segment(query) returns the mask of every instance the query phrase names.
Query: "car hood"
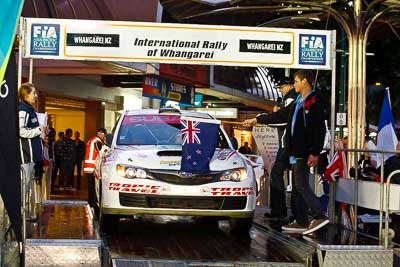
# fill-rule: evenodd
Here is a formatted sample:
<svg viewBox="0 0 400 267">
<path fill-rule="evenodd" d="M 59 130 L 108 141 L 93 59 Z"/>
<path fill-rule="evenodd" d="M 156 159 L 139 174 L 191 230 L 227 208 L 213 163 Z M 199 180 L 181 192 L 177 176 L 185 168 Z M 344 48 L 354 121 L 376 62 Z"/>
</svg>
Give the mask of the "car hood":
<svg viewBox="0 0 400 267">
<path fill-rule="evenodd" d="M 119 146 L 112 149 L 109 154 L 105 157 L 105 160 L 120 164 L 125 164 L 148 169 L 180 170 L 181 160 L 181 146 Z M 210 171 L 217 171 L 236 168 L 245 166 L 246 162 L 245 158 L 234 150 L 229 148 L 217 148 L 214 153 L 214 155 L 210 163 Z"/>
</svg>

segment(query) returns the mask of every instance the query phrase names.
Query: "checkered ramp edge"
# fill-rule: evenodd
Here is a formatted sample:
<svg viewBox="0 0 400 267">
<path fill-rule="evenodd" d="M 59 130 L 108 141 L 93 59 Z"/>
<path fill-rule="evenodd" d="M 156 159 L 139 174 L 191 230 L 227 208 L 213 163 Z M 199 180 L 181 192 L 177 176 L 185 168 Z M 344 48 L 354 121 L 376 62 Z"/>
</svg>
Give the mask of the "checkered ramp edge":
<svg viewBox="0 0 400 267">
<path fill-rule="evenodd" d="M 320 266 L 325 267 L 349 266 L 350 267 L 365 267 L 369 266 L 374 267 L 393 267 L 393 249 L 386 249 L 382 246 L 364 246 L 360 245 L 346 246 L 322 245 L 318 247 L 318 255 L 320 263 Z M 325 254 L 323 257 L 323 252 Z"/>
</svg>

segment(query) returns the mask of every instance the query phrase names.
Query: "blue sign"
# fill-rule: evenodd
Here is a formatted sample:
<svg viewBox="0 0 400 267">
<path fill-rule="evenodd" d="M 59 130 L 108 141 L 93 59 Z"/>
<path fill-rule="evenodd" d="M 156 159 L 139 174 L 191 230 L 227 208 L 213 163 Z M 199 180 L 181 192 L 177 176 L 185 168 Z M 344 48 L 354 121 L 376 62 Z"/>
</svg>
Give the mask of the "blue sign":
<svg viewBox="0 0 400 267">
<path fill-rule="evenodd" d="M 195 88 L 192 86 L 180 84 L 158 77 L 154 76 L 145 76 L 143 83 L 143 96 L 154 98 L 157 98 L 163 100 L 170 100 L 186 104 L 193 105 L 194 103 L 195 92 Z"/>
<path fill-rule="evenodd" d="M 179 106 L 184 107 L 202 107 L 203 96 L 204 95 L 195 93 L 194 99 L 194 103 L 193 105 L 189 104 L 179 103 Z"/>
<path fill-rule="evenodd" d="M 326 35 L 303 34 L 298 35 L 300 39 L 299 46 L 299 64 L 310 65 L 326 65 L 326 55 L 327 57 L 326 48 Z"/>
<path fill-rule="evenodd" d="M 32 24 L 31 29 L 31 54 L 34 55 L 58 56 L 59 54 L 60 29 L 60 24 Z"/>
</svg>

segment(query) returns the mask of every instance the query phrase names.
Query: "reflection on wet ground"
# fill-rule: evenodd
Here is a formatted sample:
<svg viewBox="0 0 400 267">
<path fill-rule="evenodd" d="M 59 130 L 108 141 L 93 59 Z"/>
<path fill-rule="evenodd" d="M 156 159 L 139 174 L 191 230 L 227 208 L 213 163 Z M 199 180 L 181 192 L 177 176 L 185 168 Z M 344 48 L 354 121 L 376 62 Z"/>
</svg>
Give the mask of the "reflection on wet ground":
<svg viewBox="0 0 400 267">
<path fill-rule="evenodd" d="M 114 225 L 107 234 L 101 234 L 98 228 L 97 220 L 93 219 L 92 212 L 85 201 L 49 201 L 43 205 L 41 217 L 38 223 L 29 223 L 28 238 L 43 239 L 99 239 L 103 237 L 104 244 L 109 253 L 111 258 L 180 260 L 270 262 L 301 262 L 301 257 L 295 257 L 306 253 L 310 258 L 315 257 L 315 248 L 318 244 L 341 245 L 378 245 L 378 241 L 359 234 L 357 236 L 351 231 L 341 230 L 335 225 L 329 225 L 311 235 L 304 236 L 300 234 L 282 234 L 279 230 L 281 226 L 264 218 L 265 209 L 257 208 L 254 220 L 254 225 L 248 234 L 230 233 L 228 221 L 221 220 L 217 225 L 213 220 L 200 220 L 194 217 L 168 216 L 139 216 L 128 218 L 121 218 L 118 224 Z M 294 254 L 289 252 L 290 249 L 295 250 Z"/>
<path fill-rule="evenodd" d="M 42 205 L 41 216 L 37 223 L 28 223 L 27 238 L 42 239 L 100 239 L 98 228 L 94 222 L 92 213 L 85 201 L 47 201 Z"/>
<path fill-rule="evenodd" d="M 245 260 L 252 260 L 256 261 L 265 260 L 270 260 L 264 246 L 266 240 L 261 240 L 262 233 L 256 229 L 251 229 L 251 239 L 248 234 L 232 235 L 229 232 L 229 228 L 226 221 L 222 221 L 218 226 L 205 223 L 183 220 L 174 220 L 162 223 L 152 221 L 147 218 L 138 220 L 126 219 L 120 221 L 118 227 L 114 229 L 110 234 L 106 235 L 107 244 L 110 249 L 111 256 L 114 257 L 145 259 L 143 258 L 181 260 L 187 259 L 196 260 L 232 260 L 236 261 Z"/>
</svg>

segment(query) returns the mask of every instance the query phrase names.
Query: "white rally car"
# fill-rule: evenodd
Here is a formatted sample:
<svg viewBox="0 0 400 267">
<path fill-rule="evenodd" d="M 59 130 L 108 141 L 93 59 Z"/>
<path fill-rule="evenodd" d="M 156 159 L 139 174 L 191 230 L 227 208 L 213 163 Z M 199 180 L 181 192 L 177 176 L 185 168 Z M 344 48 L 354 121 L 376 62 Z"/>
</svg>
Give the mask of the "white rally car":
<svg viewBox="0 0 400 267">
<path fill-rule="evenodd" d="M 182 146 L 180 130 L 180 116 L 213 119 L 209 114 L 169 109 L 150 109 L 141 110 L 125 111 L 120 118 L 114 130 L 113 138 L 110 146 L 104 146 L 97 159 L 95 168 L 97 205 L 95 209 L 99 214 L 100 224 L 104 227 L 115 222 L 121 216 L 145 214 L 203 216 L 210 217 L 214 219 L 229 219 L 232 231 L 247 231 L 251 226 L 256 204 L 256 180 L 251 162 L 242 155 L 234 150 L 224 131 L 220 126 L 217 147 L 210 163 L 210 172 L 204 175 L 180 173 Z"/>
</svg>

